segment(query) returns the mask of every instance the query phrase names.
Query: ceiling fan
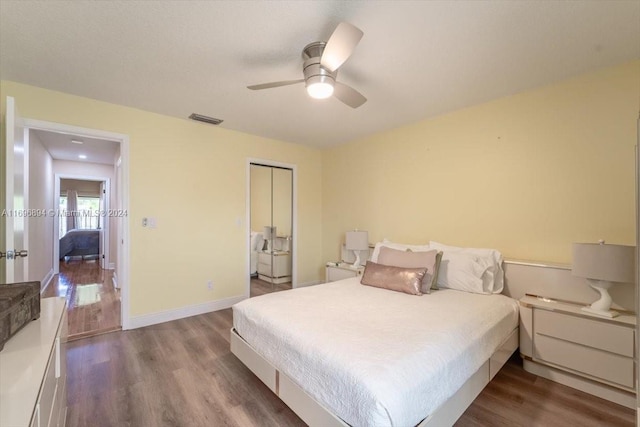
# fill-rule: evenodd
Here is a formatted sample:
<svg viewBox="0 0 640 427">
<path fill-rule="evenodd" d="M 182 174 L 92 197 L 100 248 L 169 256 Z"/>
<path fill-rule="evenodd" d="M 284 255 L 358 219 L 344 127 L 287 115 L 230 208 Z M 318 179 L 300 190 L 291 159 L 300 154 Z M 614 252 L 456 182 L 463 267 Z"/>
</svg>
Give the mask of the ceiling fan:
<svg viewBox="0 0 640 427">
<path fill-rule="evenodd" d="M 333 96 L 345 104 L 353 108 L 357 108 L 366 102 L 366 98 L 356 90 L 345 84 L 336 81 L 338 70 L 351 55 L 364 34 L 360 29 L 346 22 L 341 22 L 336 28 L 327 42 L 313 42 L 304 47 L 302 54 L 304 60 L 303 67 L 304 79 L 290 80 L 247 86 L 250 90 L 259 90 L 291 85 L 304 82 L 308 93 L 312 98 L 323 99 Z"/>
</svg>

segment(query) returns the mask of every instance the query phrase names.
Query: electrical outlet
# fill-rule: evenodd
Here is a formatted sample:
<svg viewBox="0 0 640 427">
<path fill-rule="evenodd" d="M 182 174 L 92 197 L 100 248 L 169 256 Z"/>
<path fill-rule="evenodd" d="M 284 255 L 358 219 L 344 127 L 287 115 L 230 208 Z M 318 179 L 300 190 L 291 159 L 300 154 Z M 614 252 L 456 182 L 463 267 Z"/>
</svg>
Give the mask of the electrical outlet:
<svg viewBox="0 0 640 427">
<path fill-rule="evenodd" d="M 207 289 L 209 290 L 213 290 L 213 285 L 214 285 L 212 280 L 208 280 L 207 283 Z"/>
</svg>

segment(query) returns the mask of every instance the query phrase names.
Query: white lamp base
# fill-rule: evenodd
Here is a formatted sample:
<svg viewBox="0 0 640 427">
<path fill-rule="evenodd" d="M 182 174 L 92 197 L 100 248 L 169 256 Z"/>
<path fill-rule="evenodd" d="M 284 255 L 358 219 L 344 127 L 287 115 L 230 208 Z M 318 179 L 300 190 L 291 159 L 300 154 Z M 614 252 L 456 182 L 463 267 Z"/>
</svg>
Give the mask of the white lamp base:
<svg viewBox="0 0 640 427">
<path fill-rule="evenodd" d="M 354 250 L 354 253 L 356 258 L 353 265 L 351 266 L 355 269 L 359 268 L 360 266 L 360 254 L 358 250 Z"/>
<path fill-rule="evenodd" d="M 612 299 L 608 292 L 608 290 L 614 283 L 606 281 L 596 280 L 589 280 L 590 287 L 600 293 L 600 298 L 589 306 L 581 308 L 584 311 L 596 315 L 611 318 L 618 316 L 618 312 L 610 310 Z"/>
</svg>

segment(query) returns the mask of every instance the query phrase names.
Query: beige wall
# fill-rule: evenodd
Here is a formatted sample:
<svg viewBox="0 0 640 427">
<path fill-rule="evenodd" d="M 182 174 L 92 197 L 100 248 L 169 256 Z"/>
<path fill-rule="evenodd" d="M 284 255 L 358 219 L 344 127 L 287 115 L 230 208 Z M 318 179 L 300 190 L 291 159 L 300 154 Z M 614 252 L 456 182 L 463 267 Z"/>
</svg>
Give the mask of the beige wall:
<svg viewBox="0 0 640 427">
<path fill-rule="evenodd" d="M 555 84 L 454 112 L 365 138 L 323 152 L 323 260 L 337 259 L 345 230 L 357 228 L 369 231 L 371 243 L 386 238 L 403 242 L 417 243 L 435 240 L 450 244 L 498 248 L 508 258 L 570 263 L 572 242 L 605 239 L 610 243 L 635 244 L 634 151 L 640 94 L 640 60 L 574 78 Z"/>
<path fill-rule="evenodd" d="M 40 211 L 47 211 L 55 209 L 54 200 L 54 187 L 52 167 L 52 158 L 35 133 L 30 132 L 29 139 L 29 209 L 34 209 Z M 56 217 L 47 213 L 46 215 L 38 215 L 30 217 L 28 221 L 29 233 L 28 249 L 29 253 L 29 280 L 43 281 L 53 269 L 53 236 Z"/>
<path fill-rule="evenodd" d="M 322 271 L 321 240 L 321 153 L 315 149 L 254 136 L 217 127 L 11 82 L 3 81 L 0 88 L 3 96 L 13 96 L 24 117 L 125 134 L 130 137 L 130 184 L 129 206 L 130 244 L 130 315 L 136 316 L 169 310 L 245 294 L 248 250 L 246 232 L 246 162 L 249 157 L 260 158 L 297 165 L 298 177 L 298 238 L 297 279 L 299 284 L 320 280 Z M 148 216 L 157 217 L 158 228 L 150 229 L 141 227 L 141 219 Z M 207 290 L 206 280 L 214 280 L 214 290 Z"/>
</svg>

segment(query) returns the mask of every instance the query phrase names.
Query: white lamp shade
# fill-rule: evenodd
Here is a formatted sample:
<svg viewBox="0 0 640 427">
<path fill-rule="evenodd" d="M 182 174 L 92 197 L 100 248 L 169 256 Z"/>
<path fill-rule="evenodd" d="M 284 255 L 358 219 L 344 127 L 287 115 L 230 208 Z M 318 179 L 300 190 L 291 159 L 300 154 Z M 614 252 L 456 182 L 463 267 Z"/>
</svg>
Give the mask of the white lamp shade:
<svg viewBox="0 0 640 427">
<path fill-rule="evenodd" d="M 275 239 L 277 235 L 276 226 L 266 226 L 264 227 L 263 238 L 266 240 L 270 240 Z"/>
<path fill-rule="evenodd" d="M 630 246 L 599 243 L 573 243 L 573 256 L 572 275 L 589 279 L 611 282 L 631 283 L 635 283 L 635 246 Z"/>
<path fill-rule="evenodd" d="M 345 246 L 347 250 L 353 250 L 355 251 L 366 250 L 369 248 L 368 235 L 368 231 L 347 231 L 346 234 L 346 239 Z"/>
</svg>

